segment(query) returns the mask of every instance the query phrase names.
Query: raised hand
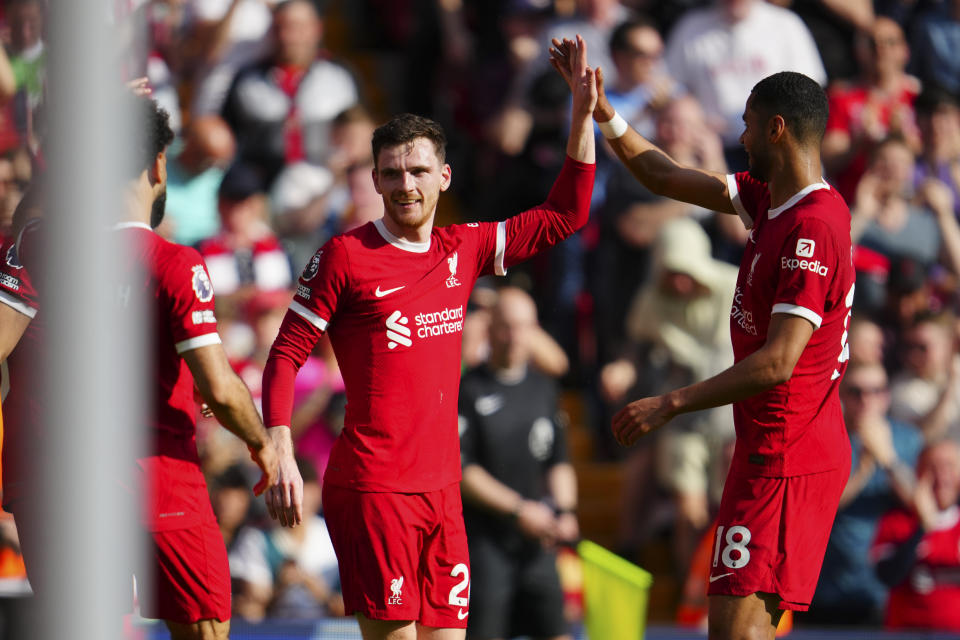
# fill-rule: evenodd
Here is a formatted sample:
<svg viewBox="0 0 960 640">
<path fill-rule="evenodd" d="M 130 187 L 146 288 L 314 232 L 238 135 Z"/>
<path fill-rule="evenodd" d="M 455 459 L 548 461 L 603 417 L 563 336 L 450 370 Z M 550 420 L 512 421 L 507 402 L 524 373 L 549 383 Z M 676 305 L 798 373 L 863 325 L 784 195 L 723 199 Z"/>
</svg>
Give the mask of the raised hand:
<svg viewBox="0 0 960 640">
<path fill-rule="evenodd" d="M 570 87 L 573 98 L 573 113 L 577 115 L 591 114 L 596 106 L 598 97 L 596 81 L 593 69 L 589 67 L 587 60 L 587 44 L 578 33 L 574 41 L 565 38 L 561 41 L 556 38 L 552 40 L 553 47 L 549 51 L 551 64 L 561 75 Z"/>
</svg>

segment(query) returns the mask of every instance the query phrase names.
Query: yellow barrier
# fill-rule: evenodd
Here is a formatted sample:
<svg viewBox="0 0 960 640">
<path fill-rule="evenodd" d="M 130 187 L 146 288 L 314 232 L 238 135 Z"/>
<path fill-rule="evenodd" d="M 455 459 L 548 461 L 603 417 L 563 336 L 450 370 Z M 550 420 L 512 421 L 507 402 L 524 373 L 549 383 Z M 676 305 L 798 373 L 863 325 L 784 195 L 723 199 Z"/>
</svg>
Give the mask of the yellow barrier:
<svg viewBox="0 0 960 640">
<path fill-rule="evenodd" d="M 642 640 L 645 630 L 649 591 L 653 579 L 651 574 L 600 546 L 585 539 L 576 546 L 583 563 L 584 598 L 585 612 L 585 629 L 590 640 Z"/>
</svg>

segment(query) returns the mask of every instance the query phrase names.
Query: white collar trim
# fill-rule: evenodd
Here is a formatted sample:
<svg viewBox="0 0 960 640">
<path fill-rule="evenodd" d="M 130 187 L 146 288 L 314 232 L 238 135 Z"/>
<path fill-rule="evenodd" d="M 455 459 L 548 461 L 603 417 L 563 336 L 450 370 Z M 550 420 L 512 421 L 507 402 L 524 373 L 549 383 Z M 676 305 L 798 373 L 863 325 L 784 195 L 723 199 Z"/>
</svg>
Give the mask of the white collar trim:
<svg viewBox="0 0 960 640">
<path fill-rule="evenodd" d="M 132 228 L 140 228 L 145 229 L 152 232 L 153 230 L 148 224 L 141 222 L 124 222 L 118 223 L 112 229 L 117 230 Z"/>
<path fill-rule="evenodd" d="M 779 214 L 795 205 L 803 198 L 811 192 L 822 189 L 830 189 L 830 186 L 821 178 L 820 182 L 808 185 L 791 197 L 783 204 L 776 208 L 768 209 L 768 219 L 772 219 L 778 216 Z"/>
<path fill-rule="evenodd" d="M 415 242 L 395 236 L 385 226 L 382 218 L 372 221 L 375 227 L 385 241 L 402 250 L 414 253 L 425 253 L 429 251 L 431 245 L 431 241 Z"/>
</svg>

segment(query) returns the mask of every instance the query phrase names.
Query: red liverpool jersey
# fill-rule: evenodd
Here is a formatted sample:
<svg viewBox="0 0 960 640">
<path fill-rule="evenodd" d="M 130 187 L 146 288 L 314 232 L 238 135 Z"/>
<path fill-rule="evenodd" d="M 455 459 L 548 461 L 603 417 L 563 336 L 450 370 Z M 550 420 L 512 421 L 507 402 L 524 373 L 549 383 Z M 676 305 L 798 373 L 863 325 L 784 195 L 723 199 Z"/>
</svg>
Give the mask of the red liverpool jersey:
<svg viewBox="0 0 960 640">
<path fill-rule="evenodd" d="M 41 330 L 42 317 L 38 317 L 38 307 L 37 296 L 26 270 L 19 261 L 13 238 L 0 243 L 0 301 L 32 319 L 18 345 L 2 364 L 0 387 L 4 424 L 2 456 L 3 482 L 3 500 L 6 505 L 20 496 L 24 484 L 28 483 L 26 463 L 35 457 L 26 447 L 36 445 L 37 396 L 30 391 L 37 361 L 40 357 L 38 336 Z"/>
<path fill-rule="evenodd" d="M 153 441 L 151 455 L 140 459 L 140 465 L 147 474 L 152 498 L 147 507 L 147 525 L 152 531 L 194 526 L 211 512 L 196 445 L 196 403 L 194 397 L 194 378 L 181 354 L 192 349 L 220 343 L 216 325 L 213 289 L 201 257 L 194 249 L 174 244 L 158 236 L 144 223 L 123 224 L 118 232 L 130 235 L 130 242 L 138 247 L 143 289 L 153 302 L 154 358 L 151 385 L 155 395 L 151 426 Z"/>
<path fill-rule="evenodd" d="M 478 276 L 488 274 L 504 275 L 507 268 L 568 237 L 586 222 L 595 166 L 568 159 L 545 204 L 498 223 L 473 223 L 433 229 L 429 242 L 417 243 L 393 236 L 379 220 L 329 240 L 315 255 L 305 269 L 265 371 L 264 392 L 266 425 L 290 425 L 293 377 L 324 330 L 328 331 L 345 381 L 347 400 L 345 425 L 332 450 L 324 480 L 334 485 L 363 491 L 422 492 L 438 490 L 460 480 L 460 467 L 457 413 L 463 321 L 470 292 Z"/>
<path fill-rule="evenodd" d="M 737 363 L 764 346 L 772 313 L 786 313 L 806 318 L 816 327 L 789 380 L 775 387 L 733 404 L 737 439 L 732 471 L 755 476 L 786 477 L 830 470 L 849 463 L 851 455 L 837 390 L 848 360 L 847 332 L 854 292 L 854 272 L 851 258 L 850 213 L 841 196 L 824 182 L 809 185 L 780 206 L 771 210 L 768 187 L 745 172 L 728 176 L 728 189 L 736 210 L 751 231 L 741 263 L 731 315 L 731 338 Z"/>
</svg>

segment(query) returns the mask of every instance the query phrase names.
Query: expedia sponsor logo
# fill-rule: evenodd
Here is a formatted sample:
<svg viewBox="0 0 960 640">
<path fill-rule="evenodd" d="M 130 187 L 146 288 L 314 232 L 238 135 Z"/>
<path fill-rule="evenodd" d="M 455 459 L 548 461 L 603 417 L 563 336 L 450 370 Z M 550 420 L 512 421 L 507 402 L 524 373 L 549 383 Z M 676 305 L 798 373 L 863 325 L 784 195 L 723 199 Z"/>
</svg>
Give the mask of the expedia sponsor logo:
<svg viewBox="0 0 960 640">
<path fill-rule="evenodd" d="M 827 276 L 829 269 L 827 266 L 822 264 L 819 260 L 811 261 L 803 259 L 793 258 L 781 257 L 781 270 L 805 270 L 823 276 Z"/>
<path fill-rule="evenodd" d="M 731 318 L 743 331 L 750 335 L 754 336 L 758 335 L 758 331 L 756 327 L 752 311 L 743 308 L 743 293 L 741 289 L 737 287 L 734 298 L 734 303 L 731 309 Z"/>
</svg>

